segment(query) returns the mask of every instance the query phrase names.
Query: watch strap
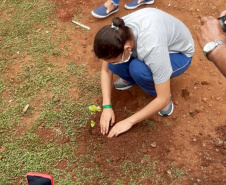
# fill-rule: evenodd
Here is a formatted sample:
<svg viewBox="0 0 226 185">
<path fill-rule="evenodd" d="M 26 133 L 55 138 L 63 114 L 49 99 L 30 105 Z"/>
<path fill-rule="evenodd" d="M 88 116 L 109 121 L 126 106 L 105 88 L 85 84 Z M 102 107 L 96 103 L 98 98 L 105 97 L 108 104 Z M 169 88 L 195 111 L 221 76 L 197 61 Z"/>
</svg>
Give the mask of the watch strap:
<svg viewBox="0 0 226 185">
<path fill-rule="evenodd" d="M 217 45 L 217 46 L 222 44 L 226 44 L 226 41 L 220 40 L 215 40 L 215 42 Z"/>
<path fill-rule="evenodd" d="M 215 40 L 210 42 L 215 42 L 216 45 L 215 46 L 210 52 L 205 52 L 203 51 L 206 58 L 211 62 L 212 62 L 208 57 L 207 55 L 212 51 L 219 45 L 224 44 L 226 44 L 226 41 L 220 40 Z M 208 43 L 207 42 L 207 44 L 208 44 Z"/>
</svg>

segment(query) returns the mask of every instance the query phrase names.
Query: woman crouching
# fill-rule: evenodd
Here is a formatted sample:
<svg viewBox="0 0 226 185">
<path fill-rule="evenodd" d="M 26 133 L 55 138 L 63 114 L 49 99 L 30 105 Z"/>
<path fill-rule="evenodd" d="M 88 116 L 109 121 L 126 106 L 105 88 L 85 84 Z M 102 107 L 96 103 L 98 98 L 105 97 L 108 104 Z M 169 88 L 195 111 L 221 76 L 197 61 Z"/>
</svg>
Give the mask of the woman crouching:
<svg viewBox="0 0 226 185">
<path fill-rule="evenodd" d="M 112 19 L 112 24 L 103 27 L 96 35 L 94 41 L 94 52 L 99 59 L 103 59 L 101 74 L 101 82 L 103 101 L 103 110 L 100 121 L 101 132 L 103 135 L 108 134 L 108 137 L 113 137 L 129 130 L 133 125 L 146 119 L 158 112 L 162 116 L 168 116 L 172 114 L 174 107 L 171 97 L 170 82 L 171 78 L 178 76 L 188 69 L 190 65 L 194 51 L 194 42 L 188 29 L 181 21 L 170 15 L 158 9 L 152 8 L 144 8 L 127 15 L 121 18 L 116 17 Z M 119 90 L 126 90 L 136 84 L 147 93 L 156 98 L 143 108 L 131 116 L 115 124 L 115 115 L 111 105 L 111 93 L 113 74 L 117 74 L 120 78 L 113 83 L 114 87 Z M 115 126 L 109 131 L 109 125 Z"/>
</svg>

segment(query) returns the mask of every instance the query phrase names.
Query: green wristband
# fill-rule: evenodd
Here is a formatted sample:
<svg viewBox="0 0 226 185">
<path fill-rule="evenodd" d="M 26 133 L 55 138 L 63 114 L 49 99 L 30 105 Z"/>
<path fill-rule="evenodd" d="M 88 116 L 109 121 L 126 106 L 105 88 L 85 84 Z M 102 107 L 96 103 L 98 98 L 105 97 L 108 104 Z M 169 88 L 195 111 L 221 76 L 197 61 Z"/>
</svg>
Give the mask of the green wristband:
<svg viewBox="0 0 226 185">
<path fill-rule="evenodd" d="M 103 109 L 113 108 L 112 107 L 112 105 L 103 105 Z"/>
</svg>

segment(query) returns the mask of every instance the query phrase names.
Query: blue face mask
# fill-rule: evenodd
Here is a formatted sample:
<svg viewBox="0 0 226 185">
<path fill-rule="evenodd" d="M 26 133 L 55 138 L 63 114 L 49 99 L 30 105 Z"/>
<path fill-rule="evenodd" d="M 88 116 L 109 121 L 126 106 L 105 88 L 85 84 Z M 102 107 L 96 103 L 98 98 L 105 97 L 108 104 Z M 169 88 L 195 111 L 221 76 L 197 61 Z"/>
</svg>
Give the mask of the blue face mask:
<svg viewBox="0 0 226 185">
<path fill-rule="evenodd" d="M 123 51 L 122 57 L 120 62 L 112 63 L 110 64 L 115 65 L 125 63 L 129 61 L 131 57 L 132 52 L 131 51 L 127 59 L 125 61 L 124 58 L 124 53 Z"/>
</svg>

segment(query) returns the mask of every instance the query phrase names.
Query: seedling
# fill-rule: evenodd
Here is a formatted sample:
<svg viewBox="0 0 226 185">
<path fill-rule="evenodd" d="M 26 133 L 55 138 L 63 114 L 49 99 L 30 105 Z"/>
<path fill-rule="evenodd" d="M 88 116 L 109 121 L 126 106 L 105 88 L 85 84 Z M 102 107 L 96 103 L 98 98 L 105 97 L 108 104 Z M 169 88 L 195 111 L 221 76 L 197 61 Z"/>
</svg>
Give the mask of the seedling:
<svg viewBox="0 0 226 185">
<path fill-rule="evenodd" d="M 90 108 L 89 109 L 91 113 L 91 115 L 95 115 L 97 111 L 98 112 L 101 112 L 102 111 L 100 107 L 101 106 L 92 105 L 88 107 Z M 91 120 L 91 127 L 93 128 L 95 125 L 96 124 L 95 121 Z"/>
<path fill-rule="evenodd" d="M 100 106 L 92 105 L 88 107 L 90 108 L 89 109 L 91 113 L 91 115 L 95 115 L 97 111 L 98 112 L 101 112 L 101 110 Z"/>
<path fill-rule="evenodd" d="M 92 120 L 91 121 L 91 127 L 93 128 L 94 127 L 96 123 Z"/>
</svg>

